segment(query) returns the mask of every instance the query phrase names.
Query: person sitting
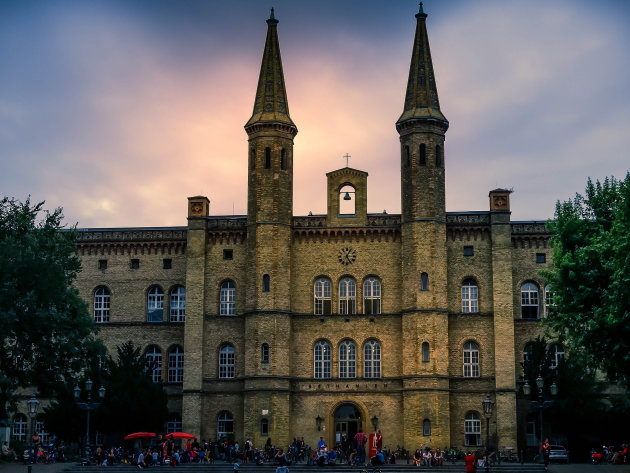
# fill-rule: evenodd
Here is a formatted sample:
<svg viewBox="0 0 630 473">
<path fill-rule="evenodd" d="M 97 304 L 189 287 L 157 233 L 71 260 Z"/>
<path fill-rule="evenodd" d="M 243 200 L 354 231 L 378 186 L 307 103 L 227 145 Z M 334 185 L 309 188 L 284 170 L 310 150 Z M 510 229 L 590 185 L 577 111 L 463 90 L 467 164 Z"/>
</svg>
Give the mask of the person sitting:
<svg viewBox="0 0 630 473">
<path fill-rule="evenodd" d="M 436 466 L 443 466 L 443 454 L 440 448 L 438 446 L 434 454 L 434 461 Z"/>
<path fill-rule="evenodd" d="M 8 441 L 5 441 L 2 446 L 2 459 L 9 462 L 14 460 L 17 459 L 17 456 L 13 449 L 12 450 L 9 446 Z"/>
<path fill-rule="evenodd" d="M 428 466 L 428 467 L 432 466 L 432 462 L 433 456 L 429 447 L 426 447 L 424 452 L 423 455 L 423 461 L 422 465 L 424 466 Z"/>
<path fill-rule="evenodd" d="M 288 463 L 282 449 L 278 449 L 278 450 L 274 458 L 274 465 L 279 466 L 284 466 L 288 465 Z"/>
<path fill-rule="evenodd" d="M 337 452 L 334 450 L 329 450 L 327 454 L 327 461 L 329 465 L 335 465 L 337 460 Z"/>
<path fill-rule="evenodd" d="M 371 458 L 371 464 L 374 466 L 379 466 L 384 464 L 385 463 L 385 459 L 383 454 L 381 450 L 379 448 L 375 456 Z"/>
<path fill-rule="evenodd" d="M 422 462 L 422 453 L 420 449 L 416 449 L 416 450 L 413 455 L 412 459 L 415 466 L 420 466 Z"/>
<path fill-rule="evenodd" d="M 351 466 L 355 466 L 357 462 L 357 453 L 356 449 L 353 449 L 349 456 L 348 463 Z"/>
<path fill-rule="evenodd" d="M 323 438 L 324 437 L 320 437 L 320 440 L 318 442 L 318 449 L 322 449 L 322 448 L 326 447 L 326 443 Z"/>
</svg>

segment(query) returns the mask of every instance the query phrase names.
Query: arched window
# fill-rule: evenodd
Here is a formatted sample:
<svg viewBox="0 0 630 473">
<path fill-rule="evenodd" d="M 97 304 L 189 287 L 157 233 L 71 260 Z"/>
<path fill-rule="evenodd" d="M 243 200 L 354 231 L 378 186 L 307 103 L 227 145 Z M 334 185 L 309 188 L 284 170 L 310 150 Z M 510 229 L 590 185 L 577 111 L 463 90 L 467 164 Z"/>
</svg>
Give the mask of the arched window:
<svg viewBox="0 0 630 473">
<path fill-rule="evenodd" d="M 265 343 L 264 342 L 261 346 L 261 363 L 266 364 L 268 364 L 270 359 L 270 351 L 269 344 Z"/>
<path fill-rule="evenodd" d="M 411 161 L 410 150 L 409 146 L 405 146 L 405 167 L 408 168 L 411 166 Z"/>
<path fill-rule="evenodd" d="M 423 422 L 423 436 L 430 436 L 431 434 L 431 424 L 429 419 L 424 419 Z"/>
<path fill-rule="evenodd" d="M 254 148 L 251 148 L 250 153 L 250 165 L 252 170 L 256 168 L 256 152 Z"/>
<path fill-rule="evenodd" d="M 181 417 L 176 413 L 170 413 L 168 419 L 165 431 L 168 435 L 168 433 L 181 432 L 182 430 L 182 424 Z"/>
<path fill-rule="evenodd" d="M 225 280 L 227 281 L 222 282 L 220 288 L 220 315 L 235 315 L 235 287 L 234 282 L 230 280 Z"/>
<path fill-rule="evenodd" d="M 479 347 L 477 343 L 472 341 L 469 341 L 464 344 L 463 353 L 463 377 L 480 377 L 479 366 Z"/>
<path fill-rule="evenodd" d="M 226 439 L 234 433 L 233 418 L 232 414 L 228 411 L 222 411 L 219 415 L 217 419 L 217 439 Z"/>
<path fill-rule="evenodd" d="M 225 344 L 220 348 L 219 353 L 219 378 L 235 378 L 235 352 L 234 347 L 230 344 Z"/>
<path fill-rule="evenodd" d="M 419 156 L 419 164 L 422 166 L 426 166 L 426 144 L 422 143 L 421 145 L 420 143 Z"/>
<path fill-rule="evenodd" d="M 554 343 L 549 347 L 550 357 L 550 366 L 552 369 L 556 369 L 564 358 L 565 356 L 565 352 L 562 344 L 558 343 Z"/>
<path fill-rule="evenodd" d="M 147 322 L 163 322 L 163 314 L 164 294 L 162 288 L 158 286 L 153 286 L 148 290 L 147 303 Z"/>
<path fill-rule="evenodd" d="M 354 279 L 349 277 L 345 277 L 340 280 L 339 285 L 339 314 L 356 314 L 356 283 Z"/>
<path fill-rule="evenodd" d="M 551 312 L 553 309 L 553 302 L 554 294 L 551 289 L 551 285 L 546 285 L 544 289 L 545 293 L 545 316 L 549 316 Z"/>
<path fill-rule="evenodd" d="M 169 322 L 185 322 L 185 316 L 186 294 L 184 286 L 177 286 L 172 289 L 170 293 L 169 308 Z"/>
<path fill-rule="evenodd" d="M 108 288 L 104 286 L 100 286 L 95 289 L 94 294 L 94 321 L 97 323 L 104 323 L 109 322 L 110 314 L 110 292 Z"/>
<path fill-rule="evenodd" d="M 168 357 L 168 383 L 183 383 L 184 356 L 184 351 L 182 347 L 176 345 L 169 350 Z"/>
<path fill-rule="evenodd" d="M 534 282 L 526 282 L 521 287 L 521 311 L 523 319 L 539 319 L 539 288 Z"/>
<path fill-rule="evenodd" d="M 314 313 L 317 315 L 331 315 L 331 283 L 329 279 L 325 278 L 319 278 L 315 281 L 314 288 Z"/>
<path fill-rule="evenodd" d="M 264 274 L 262 280 L 262 292 L 270 292 L 270 277 L 268 274 Z"/>
<path fill-rule="evenodd" d="M 339 193 L 339 216 L 354 216 L 356 213 L 356 189 L 352 185 L 346 184 L 341 187 Z"/>
<path fill-rule="evenodd" d="M 260 420 L 260 432 L 261 436 L 268 436 L 269 432 L 268 421 L 268 419 L 264 418 Z"/>
<path fill-rule="evenodd" d="M 465 421 L 465 446 L 481 446 L 481 421 L 479 416 L 475 411 L 471 411 L 466 414 Z"/>
<path fill-rule="evenodd" d="M 155 345 L 150 345 L 147 349 L 145 353 L 145 363 L 146 369 L 150 374 L 151 378 L 154 383 L 160 382 L 162 380 L 161 376 L 162 372 L 162 355 L 161 351 L 159 347 Z"/>
<path fill-rule="evenodd" d="M 321 340 L 314 345 L 314 377 L 318 379 L 326 379 L 331 377 L 331 346 L 327 341 Z"/>
<path fill-rule="evenodd" d="M 380 280 L 374 277 L 369 277 L 364 280 L 363 287 L 363 308 L 364 314 L 381 314 L 381 285 Z"/>
<path fill-rule="evenodd" d="M 422 345 L 422 361 L 425 362 L 429 362 L 430 360 L 430 347 L 428 342 L 423 342 Z"/>
<path fill-rule="evenodd" d="M 350 340 L 344 340 L 339 345 L 339 378 L 356 378 L 356 346 L 354 342 Z"/>
<path fill-rule="evenodd" d="M 41 414 L 36 417 L 35 427 L 35 431 L 39 434 L 42 445 L 49 445 L 49 434 L 46 428 L 45 422 L 41 418 Z"/>
<path fill-rule="evenodd" d="M 443 160 L 442 157 L 442 149 L 440 145 L 436 145 L 435 152 L 435 164 L 436 168 L 438 168 L 442 167 Z"/>
<path fill-rule="evenodd" d="M 533 342 L 528 342 L 525 346 L 523 352 L 523 362 L 527 362 L 531 360 L 532 358 L 534 345 Z"/>
<path fill-rule="evenodd" d="M 15 415 L 13 420 L 12 433 L 12 438 L 19 441 L 26 441 L 27 425 L 27 420 L 25 415 L 19 413 Z"/>
<path fill-rule="evenodd" d="M 426 272 L 422 272 L 424 273 L 421 273 L 421 290 L 424 291 L 428 291 L 429 289 L 429 278 L 427 273 Z"/>
<path fill-rule="evenodd" d="M 265 167 L 266 169 L 270 169 L 271 167 L 271 149 L 270 147 L 266 147 L 265 150 Z"/>
<path fill-rule="evenodd" d="M 379 342 L 375 340 L 369 340 L 364 345 L 364 378 L 381 378 L 381 347 Z"/>
<path fill-rule="evenodd" d="M 283 149 L 281 151 L 281 169 L 284 170 L 286 169 L 286 151 L 287 150 Z"/>
<path fill-rule="evenodd" d="M 478 289 L 476 281 L 470 278 L 463 281 L 461 289 L 462 307 L 462 313 L 475 313 L 479 311 L 478 306 Z"/>
</svg>

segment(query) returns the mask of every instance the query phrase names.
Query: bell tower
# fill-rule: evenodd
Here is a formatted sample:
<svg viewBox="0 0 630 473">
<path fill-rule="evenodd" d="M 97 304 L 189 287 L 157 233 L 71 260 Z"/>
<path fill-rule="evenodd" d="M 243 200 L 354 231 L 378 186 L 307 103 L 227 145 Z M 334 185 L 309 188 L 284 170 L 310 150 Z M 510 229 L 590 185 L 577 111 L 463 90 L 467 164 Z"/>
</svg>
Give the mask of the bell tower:
<svg viewBox="0 0 630 473">
<path fill-rule="evenodd" d="M 245 435 L 253 440 L 255 444 L 262 444 L 259 426 L 262 411 L 272 412 L 268 420 L 270 427 L 269 435 L 281 445 L 290 444 L 288 419 L 274 406 L 289 405 L 289 387 L 287 379 L 290 373 L 291 307 L 291 237 L 293 182 L 293 141 L 298 131 L 289 114 L 277 29 L 278 21 L 271 9 L 262 61 L 252 115 L 244 126 L 248 137 L 248 201 L 247 224 L 247 264 L 245 338 L 249 341 L 245 346 L 245 395 L 244 399 Z M 259 362 L 261 345 L 265 345 L 271 354 L 271 362 L 263 367 Z M 264 378 L 251 390 L 256 376 Z"/>
<path fill-rule="evenodd" d="M 396 124 L 401 146 L 401 217 L 402 239 L 403 322 L 404 346 L 415 346 L 416 357 L 406 357 L 403 361 L 403 376 L 409 378 L 404 397 L 405 412 L 413 412 L 410 418 L 435 418 L 437 435 L 433 439 L 436 444 L 450 445 L 450 421 L 448 389 L 448 334 L 446 237 L 444 151 L 445 133 L 449 125 L 440 108 L 428 39 L 426 17 L 421 3 L 416 16 L 416 27 L 403 112 Z M 417 427 L 410 422 L 404 422 L 405 442 L 412 444 Z M 420 362 L 423 342 L 429 344 L 433 362 L 429 364 Z M 413 384 L 412 378 L 419 374 L 423 376 L 420 384 Z"/>
</svg>

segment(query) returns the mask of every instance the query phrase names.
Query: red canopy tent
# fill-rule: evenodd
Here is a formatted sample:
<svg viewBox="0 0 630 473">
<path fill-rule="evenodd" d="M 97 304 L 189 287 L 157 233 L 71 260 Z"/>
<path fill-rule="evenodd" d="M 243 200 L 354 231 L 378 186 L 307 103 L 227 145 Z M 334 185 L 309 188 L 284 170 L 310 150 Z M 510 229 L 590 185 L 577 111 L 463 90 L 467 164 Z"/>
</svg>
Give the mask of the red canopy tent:
<svg viewBox="0 0 630 473">
<path fill-rule="evenodd" d="M 166 435 L 167 438 L 178 439 L 193 439 L 196 437 L 193 435 L 188 433 L 182 432 L 174 432 Z"/>
<path fill-rule="evenodd" d="M 134 433 L 131 433 L 124 437 L 124 440 L 141 439 L 147 439 L 155 437 L 156 435 L 155 433 L 145 432 L 138 432 Z"/>
</svg>

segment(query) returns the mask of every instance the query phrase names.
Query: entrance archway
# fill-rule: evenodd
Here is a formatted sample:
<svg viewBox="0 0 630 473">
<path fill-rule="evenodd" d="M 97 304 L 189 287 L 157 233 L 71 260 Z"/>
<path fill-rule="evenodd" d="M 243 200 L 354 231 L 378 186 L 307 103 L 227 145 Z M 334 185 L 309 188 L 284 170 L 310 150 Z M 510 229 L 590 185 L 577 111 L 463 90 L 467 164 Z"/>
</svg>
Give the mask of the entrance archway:
<svg viewBox="0 0 630 473">
<path fill-rule="evenodd" d="M 335 439 L 335 444 L 339 443 L 344 444 L 344 436 L 347 441 L 351 441 L 359 430 L 362 430 L 362 425 L 361 410 L 357 405 L 348 402 L 337 407 L 334 413 Z"/>
</svg>

